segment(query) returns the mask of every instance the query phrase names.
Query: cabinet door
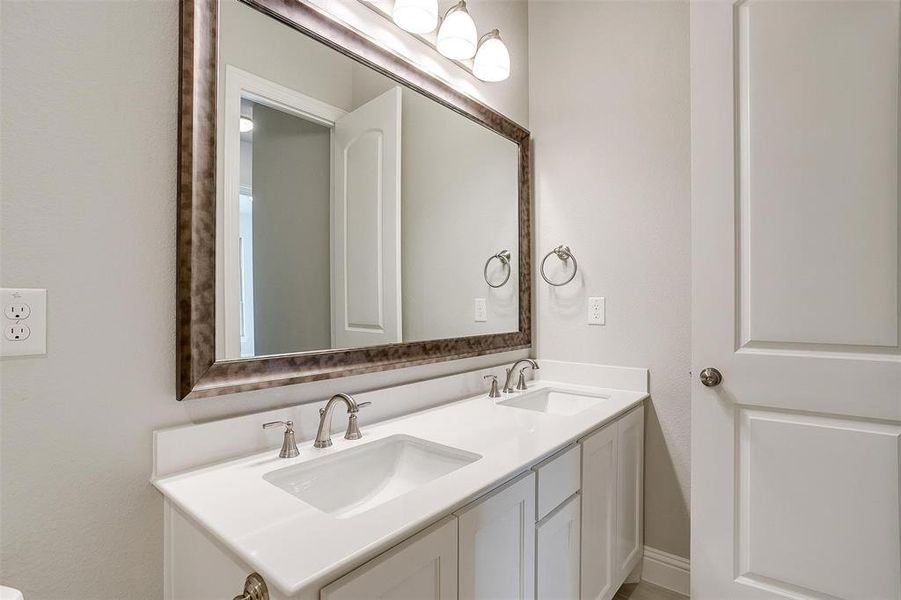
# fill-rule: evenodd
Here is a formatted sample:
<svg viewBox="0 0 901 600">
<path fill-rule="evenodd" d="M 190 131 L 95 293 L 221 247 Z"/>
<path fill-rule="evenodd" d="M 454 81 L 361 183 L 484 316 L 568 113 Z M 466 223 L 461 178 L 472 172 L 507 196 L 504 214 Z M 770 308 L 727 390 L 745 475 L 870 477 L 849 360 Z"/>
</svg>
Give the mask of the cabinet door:
<svg viewBox="0 0 901 600">
<path fill-rule="evenodd" d="M 457 523 L 453 516 L 444 520 L 398 545 L 321 590 L 321 600 L 369 600 L 377 598 L 387 600 L 457 600 Z"/>
<path fill-rule="evenodd" d="M 457 513 L 459 520 L 459 600 L 534 600 L 535 566 L 535 475 L 531 473 Z"/>
<path fill-rule="evenodd" d="M 582 475 L 581 594 L 582 600 L 609 600 L 617 590 L 616 579 L 615 536 L 617 469 L 617 423 L 612 423 L 582 441 Z"/>
<path fill-rule="evenodd" d="M 573 600 L 579 597 L 580 579 L 580 495 L 575 495 L 560 508 L 537 526 L 537 591 L 536 600 Z"/>
<path fill-rule="evenodd" d="M 643 458 L 643 407 L 639 407 L 616 422 L 617 430 L 617 480 L 616 555 L 617 581 L 622 582 L 642 557 L 642 516 Z"/>
</svg>

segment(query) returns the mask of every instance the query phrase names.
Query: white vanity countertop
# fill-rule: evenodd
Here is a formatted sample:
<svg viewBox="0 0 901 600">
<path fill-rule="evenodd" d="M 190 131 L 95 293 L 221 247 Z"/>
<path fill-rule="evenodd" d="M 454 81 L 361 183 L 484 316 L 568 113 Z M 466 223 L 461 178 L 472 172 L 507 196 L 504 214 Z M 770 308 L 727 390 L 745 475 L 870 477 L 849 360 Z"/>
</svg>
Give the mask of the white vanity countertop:
<svg viewBox="0 0 901 600">
<path fill-rule="evenodd" d="M 277 449 L 155 480 L 154 484 L 171 502 L 201 525 L 282 593 L 291 596 L 302 593 L 318 596 L 318 590 L 360 564 L 571 443 L 637 405 L 648 395 L 643 393 L 543 381 L 533 383 L 525 395 L 547 388 L 608 396 L 600 404 L 571 416 L 550 415 L 496 404 L 511 397 L 490 400 L 485 394 L 362 428 L 362 440 L 345 441 L 342 434 L 333 434 L 333 447 L 315 450 L 309 440 L 298 444 L 301 456 L 291 459 L 278 458 Z M 322 512 L 262 478 L 271 471 L 310 461 L 399 433 L 481 455 L 480 459 L 359 515 L 340 519 Z M 343 429 L 346 412 L 339 406 L 334 413 L 334 423 Z M 365 422 L 365 410 L 359 418 Z"/>
</svg>

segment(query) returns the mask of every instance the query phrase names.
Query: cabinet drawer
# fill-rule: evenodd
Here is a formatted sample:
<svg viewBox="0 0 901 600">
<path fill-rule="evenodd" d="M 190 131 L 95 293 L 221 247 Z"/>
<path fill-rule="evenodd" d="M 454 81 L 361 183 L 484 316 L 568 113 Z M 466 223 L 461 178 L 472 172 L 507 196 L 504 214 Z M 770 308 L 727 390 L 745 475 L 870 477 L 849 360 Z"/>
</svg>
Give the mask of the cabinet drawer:
<svg viewBox="0 0 901 600">
<path fill-rule="evenodd" d="M 581 455 L 578 445 L 574 445 L 535 467 L 537 478 L 537 520 L 540 520 L 580 489 L 581 469 Z"/>
</svg>

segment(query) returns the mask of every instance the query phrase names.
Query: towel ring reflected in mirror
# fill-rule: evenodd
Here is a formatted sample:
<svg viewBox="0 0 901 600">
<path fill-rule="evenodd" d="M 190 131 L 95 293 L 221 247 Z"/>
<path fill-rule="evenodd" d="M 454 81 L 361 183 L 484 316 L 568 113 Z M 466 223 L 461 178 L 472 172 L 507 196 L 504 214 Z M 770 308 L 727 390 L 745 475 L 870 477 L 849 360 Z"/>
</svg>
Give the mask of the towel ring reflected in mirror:
<svg viewBox="0 0 901 600">
<path fill-rule="evenodd" d="M 511 252 L 508 250 L 502 250 L 497 253 L 489 257 L 484 266 L 483 275 L 486 282 L 490 287 L 496 289 L 504 286 L 509 281 L 512 270 L 510 263 L 511 257 Z M 506 268 L 506 275 L 501 283 L 493 284 L 489 279 L 488 272 L 488 268 L 491 262 L 496 259 Z"/>
<path fill-rule="evenodd" d="M 559 245 L 544 256 L 540 266 L 540 273 L 545 282 L 552 286 L 559 287 L 567 284 L 573 280 L 578 271 L 578 262 L 568 246 L 564 245 Z M 559 259 L 565 263 L 571 259 L 573 264 L 573 269 L 571 275 L 565 281 L 557 283 L 550 280 L 546 274 L 545 269 L 546 262 L 551 255 L 556 255 Z"/>
</svg>

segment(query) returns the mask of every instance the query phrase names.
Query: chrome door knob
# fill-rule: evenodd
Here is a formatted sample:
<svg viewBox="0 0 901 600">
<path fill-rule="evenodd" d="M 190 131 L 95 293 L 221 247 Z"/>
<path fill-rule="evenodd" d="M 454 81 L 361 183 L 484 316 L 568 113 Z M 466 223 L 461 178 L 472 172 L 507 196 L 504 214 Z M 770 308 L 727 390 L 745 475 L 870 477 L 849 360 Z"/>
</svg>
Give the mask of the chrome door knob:
<svg viewBox="0 0 901 600">
<path fill-rule="evenodd" d="M 723 381 L 723 377 L 720 371 L 715 368 L 705 368 L 700 373 L 700 380 L 703 385 L 707 387 L 716 387 Z"/>
</svg>

